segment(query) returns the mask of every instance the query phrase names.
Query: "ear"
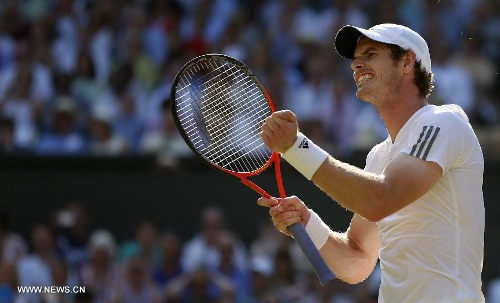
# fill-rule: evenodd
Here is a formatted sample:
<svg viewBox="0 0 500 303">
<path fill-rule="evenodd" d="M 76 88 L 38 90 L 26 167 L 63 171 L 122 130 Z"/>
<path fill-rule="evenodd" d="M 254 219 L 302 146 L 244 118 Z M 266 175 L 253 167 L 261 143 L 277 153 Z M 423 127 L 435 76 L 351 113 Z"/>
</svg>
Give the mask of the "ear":
<svg viewBox="0 0 500 303">
<path fill-rule="evenodd" d="M 404 61 L 403 70 L 405 73 L 409 73 L 413 68 L 415 64 L 416 60 L 416 54 L 412 51 L 408 51 L 406 55 L 404 57 Z"/>
</svg>

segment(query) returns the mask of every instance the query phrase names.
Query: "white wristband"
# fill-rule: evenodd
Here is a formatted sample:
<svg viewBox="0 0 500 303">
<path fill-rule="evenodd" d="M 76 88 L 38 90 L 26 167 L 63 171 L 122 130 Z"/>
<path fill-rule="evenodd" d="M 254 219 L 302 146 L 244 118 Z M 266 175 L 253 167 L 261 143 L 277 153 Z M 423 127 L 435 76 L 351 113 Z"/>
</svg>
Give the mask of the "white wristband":
<svg viewBox="0 0 500 303">
<path fill-rule="evenodd" d="M 308 234 L 318 250 L 325 244 L 328 238 L 330 233 L 330 229 L 321 219 L 315 212 L 309 209 L 310 217 L 308 222 L 305 226 L 305 229 Z"/>
<path fill-rule="evenodd" d="M 282 157 L 309 180 L 311 180 L 314 174 L 317 170 L 328 157 L 328 153 L 315 144 L 309 139 L 301 133 L 299 133 L 295 142 L 286 152 L 282 154 Z"/>
</svg>

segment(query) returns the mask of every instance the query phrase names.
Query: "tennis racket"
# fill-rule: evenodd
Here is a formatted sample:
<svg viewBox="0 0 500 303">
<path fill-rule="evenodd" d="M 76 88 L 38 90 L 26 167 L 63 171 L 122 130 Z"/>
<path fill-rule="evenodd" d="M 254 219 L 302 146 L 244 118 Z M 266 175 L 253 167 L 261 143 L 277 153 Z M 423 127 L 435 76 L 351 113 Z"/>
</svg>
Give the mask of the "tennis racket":
<svg viewBox="0 0 500 303">
<path fill-rule="evenodd" d="M 172 112 L 174 120 L 183 138 L 193 151 L 205 162 L 223 172 L 235 177 L 262 196 L 267 198 L 271 197 L 266 191 L 248 179 L 261 173 L 274 163 L 278 191 L 282 199 L 286 196 L 281 175 L 279 154 L 271 151 L 264 143 L 260 135 L 261 128 L 266 117 L 276 110 L 267 89 L 247 65 L 231 57 L 220 54 L 206 54 L 192 59 L 182 67 L 174 79 L 171 91 Z M 290 232 L 308 259 L 323 285 L 336 277 L 334 276 L 300 222 L 289 226 Z"/>
</svg>

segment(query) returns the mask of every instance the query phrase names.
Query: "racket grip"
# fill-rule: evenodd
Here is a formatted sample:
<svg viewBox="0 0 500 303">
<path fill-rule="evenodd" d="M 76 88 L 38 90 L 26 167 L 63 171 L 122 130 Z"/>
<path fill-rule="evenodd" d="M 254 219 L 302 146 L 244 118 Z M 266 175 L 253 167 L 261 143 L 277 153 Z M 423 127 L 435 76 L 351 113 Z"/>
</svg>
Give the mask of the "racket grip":
<svg viewBox="0 0 500 303">
<path fill-rule="evenodd" d="M 324 285 L 336 277 L 334 273 L 330 269 L 316 247 L 302 224 L 299 222 L 288 227 L 295 240 L 298 244 L 302 251 L 305 255 L 312 266 L 318 277 L 321 285 Z"/>
</svg>

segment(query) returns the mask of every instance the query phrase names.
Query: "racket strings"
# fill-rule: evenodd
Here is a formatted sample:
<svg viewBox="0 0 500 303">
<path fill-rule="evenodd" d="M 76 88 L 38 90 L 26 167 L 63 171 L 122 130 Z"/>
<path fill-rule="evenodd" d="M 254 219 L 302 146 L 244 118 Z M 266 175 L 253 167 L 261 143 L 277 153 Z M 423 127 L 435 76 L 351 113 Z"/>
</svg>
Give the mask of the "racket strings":
<svg viewBox="0 0 500 303">
<path fill-rule="evenodd" d="M 257 142 L 260 142 L 259 128 L 253 128 L 253 132 L 242 135 L 242 130 L 248 130 L 246 123 L 251 123 L 255 113 L 269 113 L 268 107 L 264 106 L 264 111 L 256 112 L 255 109 L 250 108 L 249 105 L 260 104 L 246 101 L 253 99 L 262 95 L 259 88 L 255 89 L 251 89 L 250 85 L 255 83 L 237 68 L 231 67 L 226 71 L 227 77 L 237 79 L 234 83 L 232 87 L 225 85 L 219 85 L 217 81 L 213 81 L 214 83 L 208 85 L 206 89 L 210 90 L 217 86 L 220 89 L 214 89 L 218 94 L 217 98 L 221 95 L 226 98 L 230 98 L 235 101 L 230 105 L 236 105 L 234 109 L 226 107 L 222 113 L 226 115 L 228 110 L 232 110 L 237 116 L 235 120 L 237 123 L 233 123 L 232 128 L 236 130 L 234 134 L 238 135 L 225 141 L 225 134 L 214 135 L 223 141 L 217 142 L 224 142 L 229 150 L 233 151 L 232 154 L 221 153 L 212 160 L 216 162 L 226 161 L 228 165 L 240 163 L 244 170 L 252 170 L 253 167 L 261 167 L 266 161 L 267 157 L 262 161 L 256 161 L 255 157 L 251 157 L 251 153 L 255 150 L 249 150 L 242 154 L 239 148 L 234 148 L 239 145 L 246 146 L 251 146 Z M 251 116 L 245 115 L 248 111 L 253 112 Z M 252 162 L 249 166 L 245 160 Z M 235 95 L 234 91 L 242 93 Z M 250 89 L 253 93 L 249 96 Z M 226 64 L 222 67 L 228 67 Z M 217 80 L 217 78 L 212 79 Z"/>
<path fill-rule="evenodd" d="M 248 84 L 254 84 L 246 77 L 242 77 L 242 73 L 237 73 L 239 70 L 234 67 L 232 72 L 227 74 L 228 77 L 232 77 L 239 78 L 233 85 L 236 87 L 246 85 L 246 86 L 237 91 L 244 93 L 239 95 L 241 97 L 228 95 L 232 92 L 228 89 L 230 89 L 227 85 L 225 89 L 221 89 L 220 81 L 211 81 L 217 78 L 210 79 L 207 83 L 206 91 L 215 91 L 219 93 L 215 95 L 214 94 L 214 98 L 234 98 L 236 102 L 228 105 L 243 105 L 243 108 L 236 108 L 233 112 L 239 115 L 244 112 L 248 110 L 251 103 L 245 102 L 240 102 L 237 98 L 246 98 L 246 100 L 251 100 L 254 96 L 257 97 L 261 96 L 259 90 L 252 90 L 252 95 L 248 96 L 247 92 L 248 88 Z M 243 120 L 239 120 L 235 127 L 240 127 L 240 125 L 248 121 L 247 120 L 253 117 L 248 117 Z M 219 121 L 210 121 L 214 119 L 209 118 L 207 121 L 207 126 L 211 126 L 211 124 L 218 124 Z M 220 111 L 220 114 L 227 115 L 231 108 L 226 107 L 224 110 Z M 215 114 L 215 118 L 219 118 L 219 116 Z M 264 111 L 268 107 L 263 107 Z M 242 83 L 242 81 L 246 81 L 246 83 Z M 208 84 L 209 82 L 213 82 L 212 84 Z"/>
<path fill-rule="evenodd" d="M 264 145 L 260 136 L 260 127 L 265 119 L 270 113 L 269 105 L 259 85 L 239 67 L 222 60 L 203 60 L 190 67 L 178 84 L 176 96 L 178 116 L 182 127 L 196 150 L 213 163 L 230 170 L 241 172 L 258 170 L 268 162 L 271 154 L 268 148 Z"/>
</svg>

